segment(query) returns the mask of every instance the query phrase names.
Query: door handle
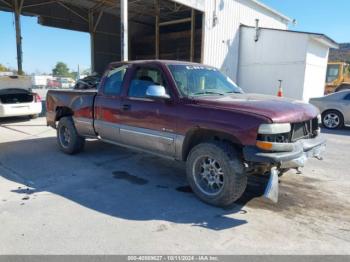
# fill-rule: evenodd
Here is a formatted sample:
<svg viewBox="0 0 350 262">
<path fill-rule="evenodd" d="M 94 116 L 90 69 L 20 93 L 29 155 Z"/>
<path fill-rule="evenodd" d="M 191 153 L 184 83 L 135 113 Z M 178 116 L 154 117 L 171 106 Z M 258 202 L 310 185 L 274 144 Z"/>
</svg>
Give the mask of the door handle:
<svg viewBox="0 0 350 262">
<path fill-rule="evenodd" d="M 131 109 L 131 105 L 129 104 L 124 104 L 123 103 L 122 108 L 123 111 L 127 111 Z"/>
</svg>

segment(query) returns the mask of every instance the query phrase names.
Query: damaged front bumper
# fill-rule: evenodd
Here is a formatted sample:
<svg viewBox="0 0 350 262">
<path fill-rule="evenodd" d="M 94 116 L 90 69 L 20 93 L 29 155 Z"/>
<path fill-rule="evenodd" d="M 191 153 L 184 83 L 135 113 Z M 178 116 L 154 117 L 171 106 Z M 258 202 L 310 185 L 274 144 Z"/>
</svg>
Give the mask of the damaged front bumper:
<svg viewBox="0 0 350 262">
<path fill-rule="evenodd" d="M 284 169 L 304 167 L 309 158 L 316 158 L 321 160 L 325 151 L 326 143 L 326 139 L 320 135 L 311 139 L 303 139 L 293 143 L 287 143 L 284 149 L 282 144 L 279 148 L 281 151 L 276 152 L 276 151 L 271 152 L 262 150 L 254 146 L 244 148 L 243 151 L 245 161 L 250 162 L 268 164 L 272 167 L 270 171 L 270 177 L 264 193 L 265 197 L 276 203 L 278 200 L 278 179 L 279 169 Z"/>
<path fill-rule="evenodd" d="M 288 168 L 294 168 L 303 167 L 309 158 L 315 157 L 316 158 L 321 159 L 324 152 L 325 152 L 326 140 L 322 135 L 316 137 L 311 139 L 302 139 L 297 141 L 293 143 L 286 143 L 286 151 L 282 151 L 283 147 L 280 148 L 281 151 L 276 152 L 276 151 L 271 152 L 262 150 L 254 146 L 249 146 L 244 148 L 243 151 L 245 161 L 250 162 L 271 164 L 283 169 Z"/>
</svg>

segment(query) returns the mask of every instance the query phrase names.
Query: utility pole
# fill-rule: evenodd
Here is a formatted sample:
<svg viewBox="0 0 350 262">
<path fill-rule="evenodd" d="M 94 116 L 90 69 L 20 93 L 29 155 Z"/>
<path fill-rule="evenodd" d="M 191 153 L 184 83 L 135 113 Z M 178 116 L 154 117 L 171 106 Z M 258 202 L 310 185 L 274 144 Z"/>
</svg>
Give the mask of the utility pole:
<svg viewBox="0 0 350 262">
<path fill-rule="evenodd" d="M 160 33 L 159 29 L 160 17 L 160 0 L 155 0 L 156 19 L 155 22 L 155 58 L 158 59 L 159 59 L 159 51 Z"/>
</svg>

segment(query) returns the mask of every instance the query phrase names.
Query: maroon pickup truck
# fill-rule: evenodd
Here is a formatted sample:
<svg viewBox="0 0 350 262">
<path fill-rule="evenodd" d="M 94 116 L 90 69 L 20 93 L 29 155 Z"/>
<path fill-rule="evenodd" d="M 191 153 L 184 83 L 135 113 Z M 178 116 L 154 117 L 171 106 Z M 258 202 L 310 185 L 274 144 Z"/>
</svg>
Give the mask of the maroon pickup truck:
<svg viewBox="0 0 350 262">
<path fill-rule="evenodd" d="M 147 61 L 119 62 L 110 64 L 103 76 L 97 90 L 88 90 L 84 91 L 72 90 L 68 91 L 50 90 L 47 95 L 47 124 L 57 129 L 57 142 L 62 151 L 69 154 L 77 153 L 83 149 L 85 138 L 96 138 L 106 142 L 148 152 L 175 160 L 186 161 L 188 182 L 197 196 L 204 201 L 212 205 L 223 206 L 229 205 L 238 199 L 246 189 L 248 174 L 270 174 L 269 182 L 264 195 L 277 202 L 278 190 L 278 176 L 289 169 L 303 167 L 308 157 L 320 158 L 325 148 L 325 141 L 320 134 L 319 123 L 319 112 L 314 106 L 298 101 L 264 95 L 246 94 L 231 80 L 215 68 L 199 64 L 175 61 Z"/>
</svg>

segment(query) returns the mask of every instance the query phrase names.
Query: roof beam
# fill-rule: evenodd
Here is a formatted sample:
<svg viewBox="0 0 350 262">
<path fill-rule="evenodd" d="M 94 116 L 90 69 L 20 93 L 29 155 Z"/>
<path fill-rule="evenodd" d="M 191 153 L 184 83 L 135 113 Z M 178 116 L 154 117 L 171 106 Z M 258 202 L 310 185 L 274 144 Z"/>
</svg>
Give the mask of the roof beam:
<svg viewBox="0 0 350 262">
<path fill-rule="evenodd" d="M 12 9 L 15 8 L 13 6 L 6 1 L 4 0 L 0 0 L 0 2 L 4 3 L 6 5 Z"/>
<path fill-rule="evenodd" d="M 80 14 L 74 10 L 70 8 L 70 7 L 63 3 L 59 1 L 57 1 L 57 3 L 68 10 L 72 13 L 84 20 L 84 21 L 88 23 L 89 21 L 88 19 Z"/>
<path fill-rule="evenodd" d="M 54 3 L 57 3 L 57 0 L 51 0 L 53 1 L 48 1 L 40 3 L 35 4 L 25 5 L 24 4 L 23 9 L 28 8 L 35 7 L 39 6 L 46 5 Z"/>
<path fill-rule="evenodd" d="M 180 19 L 169 21 L 159 23 L 159 26 L 164 26 L 176 24 L 183 23 L 188 23 L 192 21 L 191 18 L 182 18 L 184 19 Z"/>
</svg>

